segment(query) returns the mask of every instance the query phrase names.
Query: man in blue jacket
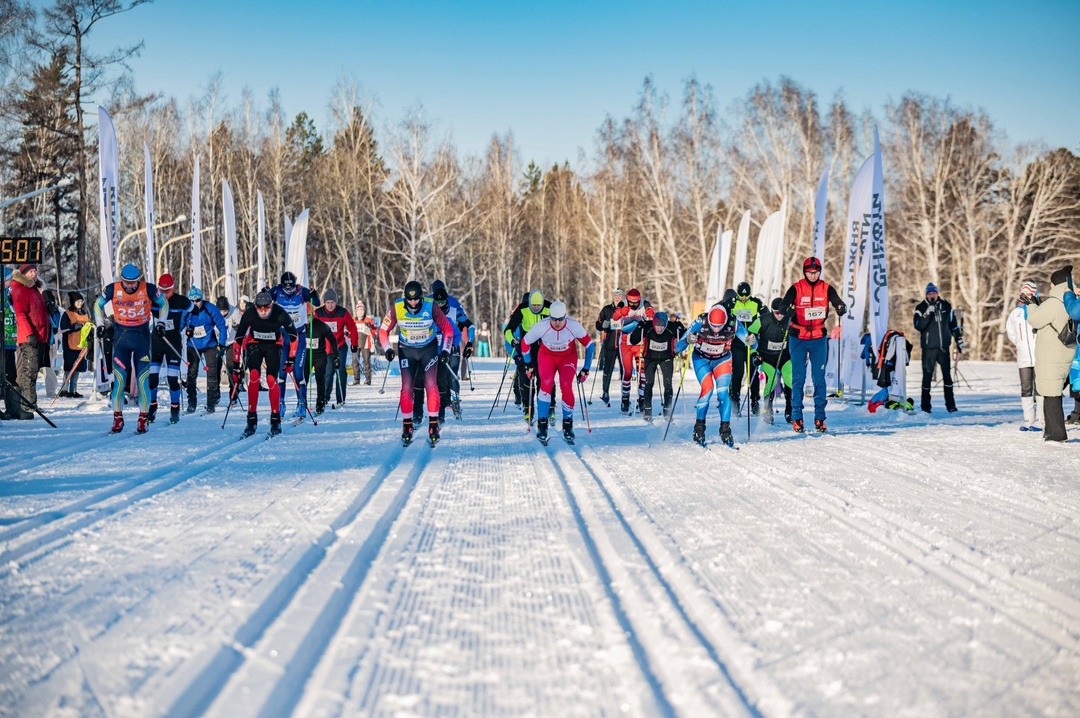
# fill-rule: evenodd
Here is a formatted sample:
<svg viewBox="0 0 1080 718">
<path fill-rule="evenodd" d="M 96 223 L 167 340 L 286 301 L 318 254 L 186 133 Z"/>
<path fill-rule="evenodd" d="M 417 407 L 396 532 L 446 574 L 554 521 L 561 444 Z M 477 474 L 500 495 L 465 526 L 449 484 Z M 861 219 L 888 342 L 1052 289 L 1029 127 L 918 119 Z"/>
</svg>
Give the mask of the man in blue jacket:
<svg viewBox="0 0 1080 718">
<path fill-rule="evenodd" d="M 207 377 L 207 413 L 213 413 L 220 398 L 220 375 L 219 356 L 226 346 L 227 330 L 223 315 L 213 303 L 205 302 L 202 291 L 194 285 L 187 294 L 192 303 L 192 307 L 188 315 L 185 332 L 188 339 L 188 359 L 187 390 L 188 400 L 187 413 L 195 413 L 197 403 L 197 380 L 201 357 L 205 362 Z"/>
</svg>

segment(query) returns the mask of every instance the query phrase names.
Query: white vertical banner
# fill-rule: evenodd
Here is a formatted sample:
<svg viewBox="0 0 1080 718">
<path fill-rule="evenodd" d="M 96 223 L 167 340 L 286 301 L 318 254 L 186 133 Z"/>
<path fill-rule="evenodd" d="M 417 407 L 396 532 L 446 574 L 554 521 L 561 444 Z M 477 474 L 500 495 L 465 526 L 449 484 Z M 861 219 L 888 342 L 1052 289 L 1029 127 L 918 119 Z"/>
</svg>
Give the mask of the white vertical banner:
<svg viewBox="0 0 1080 718">
<path fill-rule="evenodd" d="M 239 297 L 238 292 L 237 253 L 236 223 L 234 201 L 230 186 L 223 177 L 222 182 L 222 198 L 225 245 L 224 260 L 224 288 L 225 294 L 231 306 L 237 306 Z"/>
<path fill-rule="evenodd" d="M 768 286 L 765 295 L 758 297 L 768 305 L 776 297 L 782 295 L 784 288 L 783 284 L 784 270 L 784 254 L 786 247 L 786 234 L 787 206 L 785 197 L 782 202 L 774 228 L 773 243 L 774 247 L 773 260 L 773 265 Z"/>
<path fill-rule="evenodd" d="M 847 304 L 848 312 L 841 318 L 840 379 L 848 390 L 860 388 L 862 383 L 861 336 L 863 330 L 865 314 L 866 282 L 870 262 L 864 260 L 869 241 L 873 192 L 873 157 L 869 157 L 861 166 L 854 180 L 849 201 L 842 299 Z"/>
<path fill-rule="evenodd" d="M 734 269 L 731 287 L 747 279 L 746 269 L 749 238 L 749 234 L 751 219 L 751 214 L 748 209 L 743 215 L 739 226 L 736 244 L 736 248 Z"/>
<path fill-rule="evenodd" d="M 771 253 L 773 246 L 773 238 L 775 213 L 767 216 L 760 228 L 756 244 L 754 274 L 750 283 L 755 296 L 761 297 L 769 280 L 772 269 Z"/>
<path fill-rule="evenodd" d="M 815 207 L 815 213 L 812 255 L 822 262 L 824 276 L 824 268 L 827 209 L 827 203 L 829 170 L 827 166 L 823 171 L 818 186 Z"/>
<path fill-rule="evenodd" d="M 306 247 L 309 211 L 305 208 L 296 219 L 296 223 L 291 225 L 291 234 L 288 245 L 288 253 L 286 259 L 286 270 L 292 272 L 296 275 L 298 284 L 308 286 L 306 272 L 307 268 Z"/>
<path fill-rule="evenodd" d="M 115 255 L 118 238 L 118 200 L 117 196 L 119 171 L 118 144 L 114 126 L 108 113 L 103 107 L 98 106 L 99 128 L 99 230 L 100 272 L 102 286 L 114 282 L 115 272 Z"/>
<path fill-rule="evenodd" d="M 153 180 L 152 161 L 148 145 L 144 143 L 145 183 L 145 218 L 147 230 L 146 259 L 146 268 L 144 273 L 148 281 L 156 282 L 156 265 L 155 260 L 156 250 L 154 232 L 155 219 L 154 214 Z"/>
<path fill-rule="evenodd" d="M 265 209 L 264 200 L 260 190 L 257 194 L 258 218 L 258 235 L 257 258 L 257 279 L 256 292 L 260 290 L 267 285 L 265 254 Z"/>
<path fill-rule="evenodd" d="M 192 226 L 192 235 L 191 240 L 192 254 L 191 285 L 202 289 L 201 252 L 200 219 L 200 188 L 199 165 L 199 157 L 196 153 L 194 160 L 191 200 L 192 208 L 191 220 Z"/>
<path fill-rule="evenodd" d="M 722 272 L 721 265 L 726 269 L 726 262 L 721 261 L 723 238 L 724 234 L 722 226 L 718 226 L 716 240 L 711 257 L 706 293 L 705 305 L 707 309 L 722 299 L 724 287 L 724 276 Z"/>
<path fill-rule="evenodd" d="M 786 219 L 786 198 L 778 211 L 769 215 L 761 227 L 755 258 L 754 280 L 752 285 L 755 295 L 767 304 L 779 292 L 783 274 L 782 270 L 784 243 L 784 223 Z"/>
<path fill-rule="evenodd" d="M 889 311 L 889 295 L 883 203 L 883 182 L 882 159 L 877 127 L 875 125 L 874 140 L 872 196 L 871 209 L 869 290 L 869 317 L 870 331 L 875 349 L 879 347 L 888 329 Z"/>
<path fill-rule="evenodd" d="M 285 266 L 282 271 L 288 271 L 288 261 L 290 250 L 290 246 L 292 235 L 293 224 L 292 220 L 286 212 L 285 219 L 284 250 L 283 263 Z"/>
<path fill-rule="evenodd" d="M 720 280 L 721 289 L 720 294 L 721 298 L 728 285 L 727 280 L 731 263 L 731 252 L 734 235 L 734 230 L 725 230 L 721 237 Z"/>
</svg>

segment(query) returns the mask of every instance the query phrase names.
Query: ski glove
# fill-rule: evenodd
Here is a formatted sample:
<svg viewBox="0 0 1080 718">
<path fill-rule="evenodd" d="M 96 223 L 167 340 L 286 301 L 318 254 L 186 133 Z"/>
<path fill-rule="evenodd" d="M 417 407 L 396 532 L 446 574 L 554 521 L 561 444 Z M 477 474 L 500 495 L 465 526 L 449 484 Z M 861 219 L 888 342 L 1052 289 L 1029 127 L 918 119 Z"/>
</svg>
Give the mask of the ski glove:
<svg viewBox="0 0 1080 718">
<path fill-rule="evenodd" d="M 534 372 L 532 367 L 529 367 L 525 369 L 525 375 L 530 381 L 533 377 Z"/>
<path fill-rule="evenodd" d="M 189 338 L 193 337 L 193 327 L 189 326 L 188 326 L 185 331 L 186 336 Z"/>
<path fill-rule="evenodd" d="M 610 326 L 610 320 L 605 319 L 602 324 L 602 328 L 607 330 Z"/>
<path fill-rule="evenodd" d="M 237 367 L 231 370 L 230 374 L 234 385 L 238 385 L 242 379 L 242 373 L 241 368 Z"/>
<path fill-rule="evenodd" d="M 847 313 L 847 309 L 846 305 L 842 304 L 836 308 L 838 316 L 842 317 Z"/>
<path fill-rule="evenodd" d="M 586 380 L 589 373 L 588 369 L 583 369 L 578 372 L 577 378 L 578 384 L 583 384 Z"/>
<path fill-rule="evenodd" d="M 284 367 L 284 371 L 286 375 L 291 374 L 293 371 L 294 365 L 294 361 L 292 357 L 286 359 Z"/>
<path fill-rule="evenodd" d="M 685 338 L 689 347 L 693 347 L 696 343 L 698 336 L 696 333 L 690 332 L 685 335 Z"/>
<path fill-rule="evenodd" d="M 963 353 L 965 349 L 965 346 L 963 340 L 957 340 L 957 347 L 958 353 Z"/>
<path fill-rule="evenodd" d="M 510 344 L 513 349 L 517 350 L 520 346 L 520 339 L 516 337 L 512 339 L 511 338 Z"/>
<path fill-rule="evenodd" d="M 758 339 L 756 335 L 750 334 L 747 338 L 746 343 L 745 341 L 746 346 L 752 349 L 756 347 Z"/>
<path fill-rule="evenodd" d="M 154 330 L 156 335 L 162 338 L 165 336 L 166 332 L 165 326 L 162 324 L 156 324 Z"/>
<path fill-rule="evenodd" d="M 450 355 L 448 351 L 442 350 L 439 354 L 439 363 L 446 365 L 449 363 Z"/>
<path fill-rule="evenodd" d="M 350 351 L 354 354 L 358 353 L 359 347 L 356 345 L 354 345 L 350 347 Z"/>
<path fill-rule="evenodd" d="M 98 325 L 96 328 L 96 335 L 99 339 L 103 337 L 105 332 L 105 328 L 104 325 Z"/>
<path fill-rule="evenodd" d="M 462 354 L 463 358 L 467 359 L 471 357 L 473 353 L 472 343 L 470 342 L 465 344 Z"/>
<path fill-rule="evenodd" d="M 392 348 L 388 348 L 384 353 L 384 355 L 388 362 L 392 362 L 395 357 L 395 352 Z"/>
<path fill-rule="evenodd" d="M 519 354 L 513 354 L 513 360 L 515 364 L 519 369 L 524 370 L 525 363 L 523 357 Z"/>
<path fill-rule="evenodd" d="M 333 369 L 340 369 L 340 357 L 336 354 L 332 355 Z"/>
</svg>

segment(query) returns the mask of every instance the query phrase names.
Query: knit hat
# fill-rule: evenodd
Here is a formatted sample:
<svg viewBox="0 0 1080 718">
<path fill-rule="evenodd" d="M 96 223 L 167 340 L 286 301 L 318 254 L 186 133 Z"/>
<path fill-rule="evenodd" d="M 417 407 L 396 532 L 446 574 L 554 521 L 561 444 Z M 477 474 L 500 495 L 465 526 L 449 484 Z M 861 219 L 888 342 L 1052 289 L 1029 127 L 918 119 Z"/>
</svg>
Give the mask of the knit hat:
<svg viewBox="0 0 1080 718">
<path fill-rule="evenodd" d="M 31 263 L 26 263 L 21 265 L 19 269 L 20 273 L 25 274 L 32 270 L 36 270 L 38 265 Z"/>
<path fill-rule="evenodd" d="M 620 288 L 617 288 L 613 291 L 612 296 L 624 297 L 626 296 L 626 292 Z"/>
<path fill-rule="evenodd" d="M 1051 277 L 1051 284 L 1055 286 L 1059 284 L 1063 284 L 1068 281 L 1072 271 L 1072 265 L 1066 265 L 1052 274 Z"/>
<path fill-rule="evenodd" d="M 1027 281 L 1023 283 L 1020 289 L 1020 294 L 1024 294 L 1026 292 L 1033 296 L 1037 297 L 1039 294 L 1037 285 L 1032 281 Z"/>
<path fill-rule="evenodd" d="M 324 293 L 322 298 L 324 302 L 332 301 L 336 303 L 338 302 L 338 296 L 336 292 L 331 288 L 327 288 Z"/>
<path fill-rule="evenodd" d="M 157 287 L 162 290 L 167 291 L 174 289 L 175 281 L 172 275 L 168 273 L 163 273 L 158 277 Z"/>
<path fill-rule="evenodd" d="M 934 283 L 931 282 L 927 284 L 924 294 L 928 294 L 932 292 L 939 293 L 938 289 Z"/>
<path fill-rule="evenodd" d="M 74 309 L 75 307 L 76 301 L 85 299 L 79 292 L 75 291 L 69 291 L 68 296 L 69 308 Z"/>
<path fill-rule="evenodd" d="M 200 288 L 196 286 L 192 286 L 189 290 L 187 297 L 190 301 L 202 300 L 204 297 L 203 293 Z"/>
</svg>

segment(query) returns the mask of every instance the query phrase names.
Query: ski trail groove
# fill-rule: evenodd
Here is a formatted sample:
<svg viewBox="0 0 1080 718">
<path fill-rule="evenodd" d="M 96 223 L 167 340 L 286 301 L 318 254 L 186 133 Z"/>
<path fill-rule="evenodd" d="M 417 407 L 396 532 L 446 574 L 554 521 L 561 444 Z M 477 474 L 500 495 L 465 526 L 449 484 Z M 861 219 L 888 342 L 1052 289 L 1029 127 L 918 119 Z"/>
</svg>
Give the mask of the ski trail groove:
<svg viewBox="0 0 1080 718">
<path fill-rule="evenodd" d="M 162 472 L 161 466 L 146 470 L 131 479 L 116 484 L 66 505 L 39 514 L 0 533 L 0 540 L 10 546 L 10 541 L 36 529 L 42 528 L 80 514 L 65 525 L 53 529 L 0 553 L 0 579 L 11 571 L 7 565 L 38 549 L 60 541 L 80 530 L 103 520 L 136 503 L 171 489 L 228 460 L 262 445 L 262 441 L 238 440 L 232 437 L 221 442 L 213 449 L 193 461 L 189 456 L 173 463 Z M 137 491 L 109 505 L 92 510 L 95 505 L 145 486 L 141 491 Z"/>
<path fill-rule="evenodd" d="M 1062 625 L 1032 614 L 1022 617 L 1016 615 L 1017 609 L 994 596 L 986 585 L 992 581 L 1038 599 L 1075 621 L 1080 617 L 1080 604 L 1049 587 L 1027 580 L 1021 581 L 998 566 L 977 564 L 965 555 L 971 551 L 957 541 L 943 537 L 939 540 L 926 535 L 923 530 L 882 507 L 857 498 L 853 493 L 831 486 L 813 477 L 804 470 L 781 465 L 759 456 L 755 459 L 773 469 L 770 474 L 751 474 L 807 504 L 826 513 L 850 528 L 898 554 L 927 573 L 935 576 L 954 588 L 989 607 L 1021 628 L 1046 640 L 1063 650 L 1080 656 L 1080 639 L 1076 635 L 1076 625 Z M 858 508 L 895 528 L 895 538 L 890 538 L 865 519 L 853 515 L 850 508 Z M 816 490 L 817 494 L 800 491 L 797 485 L 779 476 L 795 470 L 797 478 Z M 948 562 L 930 558 L 942 554 L 961 566 L 953 567 Z"/>
<path fill-rule="evenodd" d="M 406 449 L 399 445 L 388 452 L 384 462 L 351 503 L 301 555 L 290 562 L 278 580 L 266 588 L 255 610 L 233 635 L 222 639 L 219 645 L 188 665 L 158 697 L 160 704 L 169 706 L 165 716 L 199 716 L 213 706 L 216 714 L 251 714 L 253 704 L 259 701 L 261 715 L 287 714 L 299 698 L 304 683 L 329 641 L 401 509 L 430 458 L 431 449 L 414 446 L 412 464 L 401 465 Z M 387 495 L 373 530 L 360 543 L 342 540 L 342 535 L 365 516 L 365 509 Z M 258 699 L 239 684 L 241 675 L 249 671 L 261 672 L 269 670 L 273 678 L 258 684 L 270 688 L 270 693 Z M 280 653 L 275 647 L 270 657 L 260 654 L 256 645 L 277 631 L 284 635 L 281 661 L 274 660 Z M 381 490 L 394 473 L 405 474 L 401 487 L 393 492 Z M 319 602 L 314 608 L 305 604 L 306 598 Z M 342 567 L 342 555 L 351 559 Z"/>
</svg>

